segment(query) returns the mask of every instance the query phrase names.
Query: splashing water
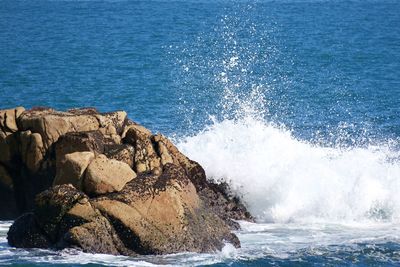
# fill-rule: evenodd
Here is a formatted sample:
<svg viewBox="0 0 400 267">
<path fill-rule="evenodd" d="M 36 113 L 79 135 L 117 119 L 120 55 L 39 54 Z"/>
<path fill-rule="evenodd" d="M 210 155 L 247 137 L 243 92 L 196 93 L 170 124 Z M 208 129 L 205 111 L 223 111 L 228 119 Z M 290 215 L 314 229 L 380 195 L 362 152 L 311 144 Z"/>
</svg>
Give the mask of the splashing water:
<svg viewBox="0 0 400 267">
<path fill-rule="evenodd" d="M 295 139 L 290 132 L 254 118 L 248 117 L 238 120 L 227 120 L 216 122 L 198 135 L 184 139 L 178 146 L 184 152 L 203 165 L 210 178 L 228 180 L 236 193 L 241 195 L 253 214 L 261 221 L 280 222 L 320 220 L 339 221 L 375 219 L 373 220 L 400 220 L 400 197 L 398 193 L 400 189 L 400 162 L 391 162 L 387 159 L 399 157 L 399 153 L 391 150 L 389 146 L 371 146 L 367 148 L 353 148 L 344 150 L 319 146 Z"/>
<path fill-rule="evenodd" d="M 243 118 L 243 114 L 256 118 L 263 118 L 269 115 L 266 95 L 271 89 L 271 84 L 279 80 L 282 86 L 286 86 L 285 77 L 282 73 L 273 77 L 272 73 L 278 71 L 279 66 L 276 62 L 279 52 L 270 34 L 276 27 L 271 22 L 261 27 L 255 22 L 251 15 L 245 17 L 237 10 L 229 10 L 230 15 L 225 15 L 220 18 L 214 28 L 209 32 L 197 37 L 193 42 L 185 43 L 170 51 L 171 55 L 178 58 L 176 67 L 178 71 L 173 73 L 177 89 L 180 93 L 180 116 L 186 118 L 185 134 L 194 134 L 214 118 L 219 120 L 236 119 Z M 250 14 L 256 14 L 254 6 L 246 5 L 243 12 Z"/>
<path fill-rule="evenodd" d="M 270 89 L 266 81 L 254 79 L 251 70 L 256 57 L 250 56 L 249 51 L 256 51 L 252 48 L 238 50 L 235 34 L 228 31 L 229 27 L 224 25 L 224 39 L 230 48 L 224 55 L 220 68 L 221 72 L 215 77 L 223 93 L 217 116 L 210 116 L 212 124 L 196 134 L 179 140 L 178 145 L 181 150 L 202 165 L 211 179 L 228 181 L 235 194 L 239 195 L 259 221 L 268 222 L 308 222 L 323 221 L 327 222 L 370 221 L 400 221 L 400 213 L 400 172 L 399 151 L 394 148 L 399 145 L 396 140 L 379 145 L 365 144 L 358 146 L 357 141 L 345 130 L 352 126 L 342 122 L 334 134 L 335 142 L 329 146 L 324 145 L 324 140 L 305 141 L 294 137 L 290 131 L 269 121 L 267 117 L 268 109 L 265 92 Z M 223 22 L 229 21 L 226 17 Z"/>
<path fill-rule="evenodd" d="M 25 12 L 6 3 L 7 16 L 2 16 L 7 42 L 5 56 L 2 103 L 11 106 L 19 105 L 32 106 L 45 104 L 59 108 L 88 105 L 110 110 L 125 107 L 133 118 L 154 130 L 161 124 L 164 133 L 179 132 L 175 140 L 182 151 L 203 165 L 210 179 L 227 180 L 257 218 L 257 223 L 240 222 L 242 229 L 236 232 L 243 248 L 235 249 L 227 244 L 220 253 L 206 254 L 188 253 L 131 257 L 89 254 L 73 250 L 56 251 L 37 249 L 16 249 L 8 246 L 6 238 L 11 222 L 0 222 L 0 265 L 15 265 L 174 266 L 214 265 L 219 266 L 293 266 L 331 265 L 336 266 L 400 266 L 400 213 L 399 200 L 400 160 L 399 95 L 398 85 L 399 69 L 398 22 L 399 4 L 391 1 L 326 1 L 128 1 L 94 2 L 87 5 L 57 1 L 42 1 L 31 6 L 25 1 L 21 4 Z"/>
<path fill-rule="evenodd" d="M 385 221 L 400 222 L 400 167 L 398 145 L 398 141 L 389 141 L 380 145 L 373 145 L 367 138 L 363 138 L 362 146 L 357 144 L 359 140 L 347 132 L 352 126 L 345 122 L 340 124 L 329 136 L 334 142 L 325 142 L 320 140 L 306 141 L 297 138 L 288 130 L 271 122 L 268 118 L 268 103 L 266 95 L 271 88 L 269 84 L 271 78 L 267 69 L 271 56 L 267 53 L 263 54 L 262 44 L 268 36 L 257 32 L 257 28 L 250 21 L 245 22 L 246 26 L 238 25 L 238 19 L 226 16 L 221 19 L 222 29 L 218 30 L 224 45 L 222 53 L 216 58 L 208 58 L 214 77 L 213 86 L 220 89 L 222 96 L 215 114 L 210 116 L 212 124 L 196 134 L 179 140 L 178 145 L 181 150 L 202 165 L 211 179 L 229 181 L 235 194 L 239 195 L 259 221 L 284 223 L 289 222 L 314 222 Z M 250 42 L 241 43 L 240 34 L 244 30 L 251 31 L 247 35 L 253 38 Z M 275 48 L 272 54 L 277 52 Z"/>
<path fill-rule="evenodd" d="M 241 43 L 239 37 L 240 31 L 235 31 L 239 25 L 239 21 L 227 16 L 221 19 L 222 27 L 222 37 L 225 45 L 221 56 L 222 60 L 218 60 L 217 76 L 215 74 L 215 81 L 222 90 L 222 98 L 219 104 L 219 111 L 221 112 L 223 119 L 239 119 L 245 116 L 256 118 L 264 117 L 267 112 L 267 107 L 264 92 L 267 88 L 264 75 L 258 76 L 252 75 L 259 65 L 266 65 L 268 62 L 268 54 L 262 51 L 261 44 L 264 40 L 264 36 L 259 37 L 257 33 L 257 26 L 247 21 L 247 36 L 258 37 L 252 40 Z"/>
</svg>

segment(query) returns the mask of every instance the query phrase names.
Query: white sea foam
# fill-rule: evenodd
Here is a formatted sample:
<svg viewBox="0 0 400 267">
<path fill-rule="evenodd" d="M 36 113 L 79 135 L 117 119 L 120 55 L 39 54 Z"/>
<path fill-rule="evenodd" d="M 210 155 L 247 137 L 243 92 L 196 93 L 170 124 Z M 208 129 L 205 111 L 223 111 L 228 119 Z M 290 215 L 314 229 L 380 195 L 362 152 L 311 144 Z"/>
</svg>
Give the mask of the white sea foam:
<svg viewBox="0 0 400 267">
<path fill-rule="evenodd" d="M 287 130 L 275 126 L 266 120 L 271 102 L 267 93 L 274 90 L 275 78 L 285 82 L 286 77 L 272 77 L 269 69 L 274 67 L 273 60 L 278 51 L 268 33 L 256 28 L 251 32 L 252 22 L 246 20 L 246 28 L 234 17 L 225 16 L 221 21 L 221 27 L 216 30 L 218 40 L 225 45 L 223 51 L 218 57 L 213 57 L 211 53 L 201 53 L 196 57 L 187 57 L 192 66 L 202 65 L 210 66 L 214 79 L 213 86 L 219 89 L 221 97 L 218 110 L 212 111 L 219 120 L 195 135 L 178 140 L 178 147 L 191 158 L 197 161 L 204 167 L 209 179 L 229 181 L 233 191 L 241 197 L 260 222 L 286 223 L 291 222 L 339 222 L 343 223 L 381 221 L 400 222 L 400 164 L 398 151 L 390 149 L 389 145 L 368 146 L 359 147 L 355 145 L 351 148 L 326 147 L 297 139 Z M 351 138 L 352 145 L 357 143 L 350 135 L 333 132 L 331 138 L 339 145 Z M 239 31 L 246 31 L 251 38 L 251 43 L 240 39 Z M 275 49 L 269 50 L 261 49 L 267 39 Z M 263 73 L 260 77 L 255 74 L 259 70 L 253 66 L 259 66 Z M 289 89 L 290 82 L 283 84 L 281 90 Z M 197 92 L 190 91 L 189 98 L 196 98 Z M 200 47 L 208 43 L 200 40 Z M 191 112 L 186 111 L 189 122 Z M 188 49 L 196 55 L 196 49 Z"/>
<path fill-rule="evenodd" d="M 400 163 L 392 158 L 398 158 L 399 153 L 384 145 L 359 148 L 344 149 L 324 147 L 298 140 L 292 136 L 290 132 L 250 116 L 234 120 L 226 120 L 216 123 L 194 136 L 185 138 L 178 143 L 179 148 L 186 154 L 204 167 L 209 178 L 217 180 L 223 179 L 229 182 L 235 193 L 239 194 L 259 221 L 273 222 L 360 221 L 378 220 L 397 222 L 400 218 Z"/>
</svg>

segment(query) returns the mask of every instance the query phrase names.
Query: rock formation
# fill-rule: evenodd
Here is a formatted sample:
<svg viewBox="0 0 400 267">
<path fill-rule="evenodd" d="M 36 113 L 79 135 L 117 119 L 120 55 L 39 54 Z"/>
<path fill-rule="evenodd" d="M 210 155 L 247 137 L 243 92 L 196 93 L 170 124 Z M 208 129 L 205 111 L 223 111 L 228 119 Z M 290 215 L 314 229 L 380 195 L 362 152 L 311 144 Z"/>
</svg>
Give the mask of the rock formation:
<svg viewBox="0 0 400 267">
<path fill-rule="evenodd" d="M 9 244 L 16 247 L 60 248 L 75 247 L 87 252 L 130 255 L 174 253 L 184 251 L 203 252 L 220 250 L 225 241 L 239 247 L 239 239 L 230 231 L 239 227 L 234 220 L 253 220 L 238 199 L 230 196 L 227 186 L 209 183 L 202 167 L 182 154 L 167 138 L 160 134 L 154 135 L 147 129 L 128 119 L 125 112 L 100 113 L 91 108 L 77 109 L 62 112 L 47 108 L 36 108 L 29 110 L 17 108 L 0 111 L 0 219 L 12 219 L 23 213 L 13 224 L 8 234 Z"/>
</svg>

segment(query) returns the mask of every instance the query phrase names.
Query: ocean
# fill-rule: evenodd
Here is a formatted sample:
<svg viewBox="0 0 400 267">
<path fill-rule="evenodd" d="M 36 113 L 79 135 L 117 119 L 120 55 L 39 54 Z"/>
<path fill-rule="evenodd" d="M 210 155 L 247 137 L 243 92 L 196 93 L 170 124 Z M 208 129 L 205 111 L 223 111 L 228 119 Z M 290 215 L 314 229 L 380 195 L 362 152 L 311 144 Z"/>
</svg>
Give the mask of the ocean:
<svg viewBox="0 0 400 267">
<path fill-rule="evenodd" d="M 126 110 L 130 118 L 155 132 L 160 132 L 171 138 L 184 153 L 201 164 L 211 180 L 228 182 L 234 194 L 238 195 L 256 218 L 256 223 L 240 222 L 242 229 L 236 232 L 242 244 L 239 250 L 227 244 L 221 252 L 211 254 L 181 253 L 172 255 L 131 257 L 89 254 L 73 250 L 14 249 L 7 245 L 6 234 L 12 221 L 0 221 L 0 265 L 29 266 L 159 266 L 400 266 L 400 2 L 387 0 L 346 1 L 338 0 L 276 0 L 230 1 L 226 0 L 128 1 L 55 0 L 41 1 L 0 0 L 0 108 L 47 106 L 63 110 L 74 107 L 96 107 L 99 111 Z"/>
</svg>

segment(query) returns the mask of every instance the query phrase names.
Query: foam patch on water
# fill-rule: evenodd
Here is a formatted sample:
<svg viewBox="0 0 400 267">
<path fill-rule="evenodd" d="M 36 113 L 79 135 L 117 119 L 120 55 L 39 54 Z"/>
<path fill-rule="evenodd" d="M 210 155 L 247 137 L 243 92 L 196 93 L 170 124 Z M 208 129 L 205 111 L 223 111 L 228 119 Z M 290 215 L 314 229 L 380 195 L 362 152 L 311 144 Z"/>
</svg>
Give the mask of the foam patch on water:
<svg viewBox="0 0 400 267">
<path fill-rule="evenodd" d="M 210 179 L 228 181 L 236 194 L 240 195 L 258 221 L 274 222 L 359 221 L 400 221 L 400 172 L 399 153 L 384 145 L 343 149 L 321 146 L 298 140 L 288 131 L 252 117 L 246 117 L 241 119 L 216 122 L 211 126 L 194 136 L 185 138 L 178 143 L 178 147 L 191 158 L 197 161 L 205 168 L 207 175 Z"/>
<path fill-rule="evenodd" d="M 136 258 L 123 256 L 119 256 L 100 254 L 95 254 L 85 253 L 75 250 L 70 250 L 56 251 L 40 249 L 25 249 L 5 248 L 1 245 L 0 256 L 0 264 L 20 263 L 53 264 L 83 265 L 88 264 L 96 264 L 102 266 L 171 266 L 175 266 L 170 264 L 162 264 L 152 263 L 150 259 L 142 258 Z"/>
<path fill-rule="evenodd" d="M 12 224 L 12 222 L 10 221 L 1 221 L 0 226 L 0 233 L 5 232 L 7 232 L 9 228 Z"/>
</svg>

